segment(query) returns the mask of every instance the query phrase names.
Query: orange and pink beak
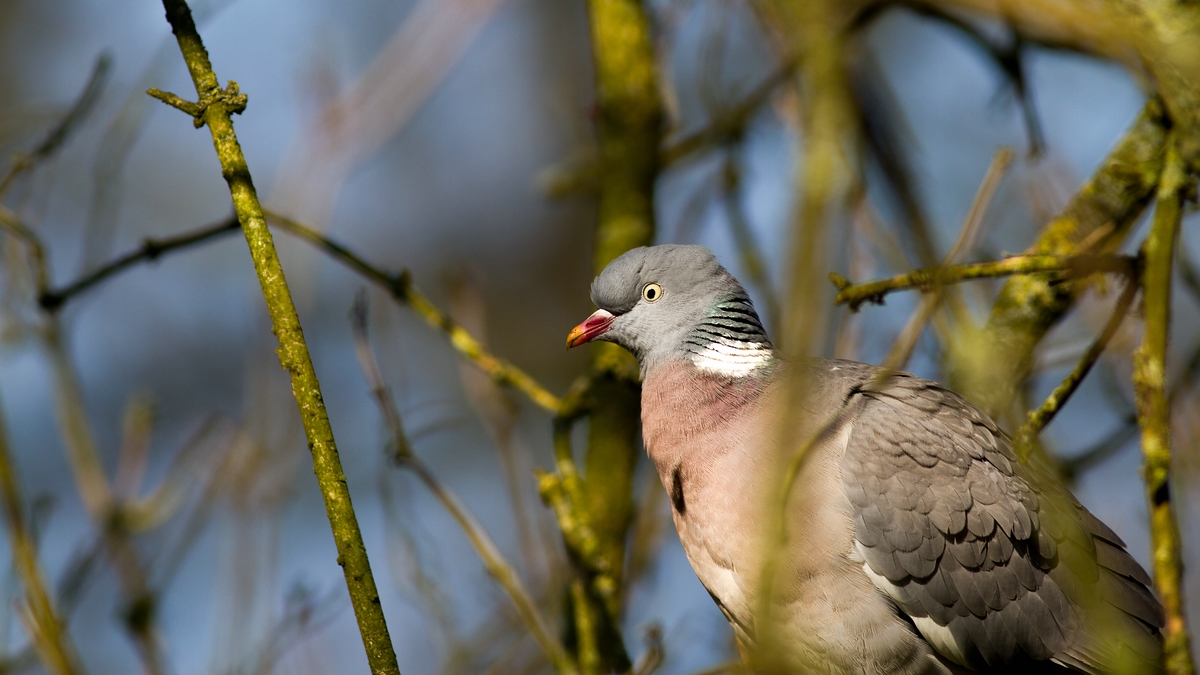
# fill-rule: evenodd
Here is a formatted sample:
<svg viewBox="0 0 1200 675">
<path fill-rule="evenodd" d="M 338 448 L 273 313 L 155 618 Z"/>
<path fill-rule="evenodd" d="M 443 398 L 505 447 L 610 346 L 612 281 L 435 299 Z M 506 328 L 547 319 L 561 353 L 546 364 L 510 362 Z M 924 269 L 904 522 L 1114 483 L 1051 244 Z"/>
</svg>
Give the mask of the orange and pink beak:
<svg viewBox="0 0 1200 675">
<path fill-rule="evenodd" d="M 566 345 L 568 349 L 590 342 L 608 331 L 612 323 L 616 317 L 606 310 L 598 309 L 583 322 L 573 328 L 567 336 Z"/>
</svg>

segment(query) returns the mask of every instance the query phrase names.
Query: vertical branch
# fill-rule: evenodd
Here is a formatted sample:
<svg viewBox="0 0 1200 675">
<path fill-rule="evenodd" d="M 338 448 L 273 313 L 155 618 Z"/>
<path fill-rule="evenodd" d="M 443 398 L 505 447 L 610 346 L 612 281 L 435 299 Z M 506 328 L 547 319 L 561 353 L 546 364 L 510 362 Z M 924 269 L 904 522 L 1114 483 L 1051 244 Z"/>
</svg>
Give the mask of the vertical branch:
<svg viewBox="0 0 1200 675">
<path fill-rule="evenodd" d="M 827 267 L 827 249 L 829 226 L 838 216 L 854 178 L 851 146 L 855 141 L 855 111 L 848 87 L 843 53 L 845 42 L 842 8 L 830 0 L 774 0 L 760 6 L 766 19 L 782 36 L 787 53 L 794 54 L 797 64 L 792 85 L 802 102 L 798 127 L 802 130 L 803 142 L 797 144 L 794 184 L 797 205 L 792 218 L 788 264 L 792 276 L 785 294 L 779 346 L 788 356 L 808 356 L 819 350 L 826 312 L 824 271 Z"/>
<path fill-rule="evenodd" d="M 792 276 L 786 294 L 778 346 L 785 356 L 799 358 L 819 352 L 828 314 L 823 275 L 827 267 L 829 233 L 843 208 L 853 179 L 852 146 L 855 142 L 854 110 L 847 84 L 843 54 L 845 34 L 840 25 L 839 5 L 832 0 L 775 0 L 766 9 L 785 38 L 788 51 L 797 55 L 798 65 L 795 87 L 801 99 L 802 143 L 797 143 L 797 163 L 793 171 L 797 206 L 792 218 L 788 262 Z M 753 668 L 767 672 L 783 672 L 778 658 L 785 653 L 778 629 L 777 594 L 785 584 L 778 584 L 786 539 L 788 497 L 794 480 L 815 438 L 789 420 L 782 420 L 774 429 L 782 477 L 768 503 L 780 505 L 768 514 L 759 586 L 760 591 L 755 610 L 755 643 L 749 655 Z M 802 367 L 789 375 L 785 388 L 789 408 L 800 404 L 806 388 Z"/>
<path fill-rule="evenodd" d="M 598 222 L 593 255 L 597 273 L 614 258 L 630 248 L 651 243 L 654 232 L 654 183 L 658 172 L 663 113 L 648 17 L 640 0 L 588 0 L 596 83 L 598 140 L 601 168 Z"/>
<path fill-rule="evenodd" d="M 208 125 L 236 212 L 248 244 L 279 345 L 278 354 L 281 365 L 289 372 L 313 461 L 345 579 L 372 673 L 400 674 L 386 622 L 316 376 L 292 298 L 244 157 L 234 131 L 231 115 L 244 109 L 245 99 L 232 81 L 224 91 L 220 87 L 185 0 L 163 0 L 164 8 L 199 97 L 199 103 L 191 104 L 175 96 L 152 90 L 151 94 L 194 115 L 197 125 Z"/>
<path fill-rule="evenodd" d="M 576 520 L 583 519 L 595 545 L 585 557 L 580 551 L 571 551 L 583 574 L 583 583 L 572 592 L 574 625 L 579 659 L 584 672 L 627 670 L 631 666 L 619 632 L 626 538 L 633 516 L 633 476 L 638 450 L 639 393 L 636 364 L 630 355 L 611 343 L 593 346 L 593 380 L 590 394 L 594 397 L 582 483 L 568 509 L 556 509 L 560 522 L 569 510 Z M 654 231 L 654 187 L 659 165 L 663 113 L 649 19 L 641 0 L 588 0 L 595 71 L 597 134 L 601 173 L 593 265 L 597 273 L 618 255 L 633 247 L 652 244 Z"/>
<path fill-rule="evenodd" d="M 1166 355 L 1169 332 L 1173 258 L 1181 220 L 1183 198 L 1190 186 L 1183 162 L 1169 140 L 1152 227 L 1145 244 L 1145 264 L 1143 274 L 1145 325 L 1144 340 L 1134 354 L 1134 382 L 1144 458 L 1144 477 L 1150 512 L 1151 546 L 1155 585 L 1165 610 L 1164 647 L 1166 672 L 1172 675 L 1189 675 L 1194 672 L 1183 609 L 1181 543 L 1171 500 L 1170 481 L 1171 450 L 1170 439 L 1171 416 L 1166 391 Z"/>
<path fill-rule="evenodd" d="M 2 414 L 0 412 L 0 497 L 3 501 L 4 517 L 9 536 L 14 567 L 25 588 L 25 605 L 30 619 L 28 627 L 33 643 L 47 670 L 56 675 L 75 675 L 83 672 L 62 620 L 57 614 L 49 595 L 44 574 L 37 560 L 35 543 L 27 527 L 19 481 L 16 476 L 16 465 L 7 444 L 7 434 Z"/>
</svg>

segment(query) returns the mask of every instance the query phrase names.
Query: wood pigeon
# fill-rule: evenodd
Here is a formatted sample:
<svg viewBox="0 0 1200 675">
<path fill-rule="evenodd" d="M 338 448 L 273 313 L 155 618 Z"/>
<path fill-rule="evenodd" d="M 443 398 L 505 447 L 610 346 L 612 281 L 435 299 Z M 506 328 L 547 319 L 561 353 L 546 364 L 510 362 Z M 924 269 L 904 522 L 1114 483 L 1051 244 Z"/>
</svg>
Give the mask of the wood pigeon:
<svg viewBox="0 0 1200 675">
<path fill-rule="evenodd" d="M 783 671 L 849 674 L 1003 672 L 1147 673 L 1160 671 L 1162 608 L 1150 589 L 1151 580 L 1115 533 L 1080 504 L 1044 465 L 1018 461 L 1010 439 L 984 412 L 935 382 L 850 361 L 818 359 L 786 362 L 774 350 L 744 288 L 704 246 L 665 245 L 632 249 L 610 263 L 591 285 L 591 298 L 599 309 L 569 333 L 568 348 L 596 340 L 617 343 L 637 356 L 642 374 L 642 430 L 645 447 L 670 498 L 675 525 L 691 566 L 733 627 L 740 646 L 754 655 L 757 618 L 767 606 Z M 808 448 L 784 508 L 779 493 L 785 465 L 804 447 Z M 784 544 L 772 524 L 771 509 L 784 510 Z M 774 576 L 761 574 L 772 544 L 777 552 Z M 784 373 L 800 378 L 804 394 L 794 395 Z M 762 583 L 775 579 L 765 605 Z"/>
</svg>

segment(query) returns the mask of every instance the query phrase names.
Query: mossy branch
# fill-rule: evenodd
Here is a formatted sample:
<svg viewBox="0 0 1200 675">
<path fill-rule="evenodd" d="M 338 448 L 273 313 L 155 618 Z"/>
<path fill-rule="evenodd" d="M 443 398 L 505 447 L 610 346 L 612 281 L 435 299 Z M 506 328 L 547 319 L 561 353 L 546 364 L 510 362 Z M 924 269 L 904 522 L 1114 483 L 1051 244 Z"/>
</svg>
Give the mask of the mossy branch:
<svg viewBox="0 0 1200 675">
<path fill-rule="evenodd" d="M 1040 433 L 1051 421 L 1075 391 L 1097 361 L 1126 317 L 1138 290 L 1139 285 L 1135 275 L 1131 275 L 1114 308 L 1111 316 L 1101 333 L 1086 350 L 1073 370 L 1052 392 L 1039 407 L 1028 414 L 1025 422 L 1015 436 L 1015 448 L 1019 458 L 1023 461 L 1028 457 Z"/>
<path fill-rule="evenodd" d="M 633 519 L 633 474 L 638 454 L 639 392 L 636 363 L 628 353 L 610 343 L 593 346 L 590 422 L 582 476 L 570 461 L 573 477 L 561 474 L 565 465 L 560 454 L 560 476 L 541 479 L 543 494 L 553 506 L 580 576 L 571 586 L 572 632 L 577 660 L 583 673 L 627 671 L 631 666 L 620 631 L 626 536 Z M 593 258 L 597 274 L 611 261 L 633 247 L 652 244 L 654 231 L 654 189 L 660 165 L 663 113 L 649 16 L 641 0 L 588 0 L 596 88 L 599 204 Z M 582 553 L 571 532 L 582 525 L 595 537 Z M 569 489 L 570 499 L 555 499 L 549 483 L 556 480 Z"/>
<path fill-rule="evenodd" d="M 1145 329 L 1142 343 L 1135 352 L 1133 377 L 1144 459 L 1143 476 L 1149 504 L 1152 564 L 1156 589 L 1165 609 L 1164 643 L 1165 667 L 1168 675 L 1191 675 L 1194 671 L 1183 607 L 1181 543 L 1171 495 L 1170 477 L 1171 459 L 1171 415 L 1166 390 L 1166 360 L 1171 308 L 1172 270 L 1185 197 L 1192 188 L 1185 166 L 1175 147 L 1169 141 L 1152 227 L 1145 243 L 1145 265 L 1142 275 L 1144 294 Z"/>
<path fill-rule="evenodd" d="M 1048 255 L 1019 255 L 996 261 L 917 269 L 888 278 L 859 284 L 854 284 L 835 272 L 829 275 L 831 281 L 839 290 L 835 303 L 848 305 L 855 312 L 865 303 L 882 304 L 886 295 L 896 291 L 917 289 L 923 291 L 929 291 L 948 284 L 959 283 L 970 280 L 1018 275 L 1045 275 L 1047 285 L 1051 286 L 1098 273 L 1129 274 L 1136 268 L 1136 258 L 1115 255 L 1080 255 L 1070 256 Z"/>
<path fill-rule="evenodd" d="M 1047 225 L 1027 252 L 1027 256 L 1073 256 L 1081 254 L 1103 255 L 1116 251 L 1154 194 L 1161 170 L 1166 127 L 1161 105 L 1153 99 L 1144 108 L 1139 117 L 1063 211 Z M 1015 276 L 1003 284 L 981 336 L 979 351 L 990 356 L 978 369 L 967 362 L 957 363 L 949 374 L 952 387 L 995 417 L 1008 410 L 1018 389 L 1032 369 L 1036 346 L 1090 285 L 1084 280 L 1061 283 L 1058 275 L 1021 275 Z"/>
<path fill-rule="evenodd" d="M 208 126 L 235 209 L 247 241 L 279 346 L 279 362 L 289 373 L 314 464 L 345 579 L 371 670 L 378 675 L 399 675 L 399 669 L 379 597 L 317 379 L 292 298 L 245 160 L 234 130 L 231 115 L 244 109 L 245 100 L 233 84 L 221 90 L 187 3 L 182 0 L 163 0 L 163 6 L 200 100 L 189 111 L 198 122 Z"/>
</svg>

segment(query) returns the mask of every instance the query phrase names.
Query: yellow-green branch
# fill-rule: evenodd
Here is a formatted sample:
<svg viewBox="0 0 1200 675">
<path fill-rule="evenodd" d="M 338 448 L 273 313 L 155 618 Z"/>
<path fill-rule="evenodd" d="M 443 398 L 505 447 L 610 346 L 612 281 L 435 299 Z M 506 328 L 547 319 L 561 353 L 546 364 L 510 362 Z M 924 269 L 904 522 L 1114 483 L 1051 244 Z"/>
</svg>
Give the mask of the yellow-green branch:
<svg viewBox="0 0 1200 675">
<path fill-rule="evenodd" d="M 282 366 L 288 371 L 308 442 L 345 579 L 371 670 L 376 675 L 399 675 L 399 669 L 379 597 L 317 379 L 292 298 L 245 160 L 234 130 L 231 115 L 245 107 L 245 95 L 240 95 L 234 82 L 222 91 L 187 5 L 183 0 L 163 0 L 163 5 L 199 98 L 198 102 L 184 106 L 173 100 L 168 101 L 192 115 L 198 124 L 208 125 L 235 210 L 247 241 L 279 345 L 278 354 Z"/>
<path fill-rule="evenodd" d="M 633 474 L 638 455 L 639 395 L 636 364 L 628 353 L 610 343 L 593 346 L 590 422 L 582 476 L 576 480 L 561 476 L 542 480 L 543 494 L 554 508 L 569 551 L 581 577 L 572 582 L 571 632 L 580 669 L 586 674 L 611 671 L 624 672 L 631 667 L 620 629 L 626 536 L 633 519 Z M 588 0 L 596 91 L 599 202 L 593 256 L 595 272 L 599 273 L 610 261 L 631 248 L 652 244 L 654 233 L 654 189 L 660 165 L 663 109 L 658 86 L 654 44 L 649 17 L 641 0 Z M 594 547 L 582 552 L 570 532 L 579 525 L 594 535 Z M 546 490 L 555 479 L 572 486 L 565 499 L 554 500 L 555 490 Z"/>
<path fill-rule="evenodd" d="M 1047 275 L 1046 284 L 1051 285 L 1069 279 L 1098 273 L 1129 274 L 1135 269 L 1136 261 L 1132 257 L 1115 255 L 1084 255 L 1070 256 L 1048 255 L 1019 255 L 996 261 L 918 269 L 888 278 L 854 285 L 843 277 L 835 273 L 828 275 L 839 291 L 834 302 L 847 305 L 855 312 L 865 303 L 883 304 L 884 297 L 891 292 L 915 289 L 926 291 L 942 286 L 976 279 L 1039 274 Z"/>
<path fill-rule="evenodd" d="M 1144 245 L 1145 259 L 1142 281 L 1144 296 L 1145 330 L 1142 343 L 1134 354 L 1134 383 L 1144 459 L 1143 475 L 1149 504 L 1152 564 L 1156 589 L 1165 609 L 1164 645 L 1166 673 L 1170 675 L 1191 675 L 1194 671 L 1183 608 L 1181 545 L 1170 489 L 1171 446 L 1171 414 L 1166 389 L 1166 359 L 1170 320 L 1173 263 L 1185 196 L 1191 187 L 1184 164 L 1173 146 L 1169 144 L 1151 230 Z"/>
<path fill-rule="evenodd" d="M 1033 256 L 1047 255 L 1106 254 L 1117 250 L 1154 194 L 1161 172 L 1166 123 L 1160 103 L 1151 99 L 1132 126 L 1060 214 L 1046 226 L 1026 254 Z M 956 363 L 950 374 L 951 386 L 994 416 L 1007 411 L 1020 386 L 1032 369 L 1035 349 L 1047 333 L 1062 318 L 1089 284 L 1085 282 L 1058 283 L 1054 275 L 1017 275 L 1005 282 L 994 304 L 978 349 L 990 357 L 976 368 L 969 362 Z"/>
<path fill-rule="evenodd" d="M 431 326 L 443 332 L 458 352 L 485 372 L 498 384 L 511 386 L 524 394 L 537 405 L 553 413 L 558 413 L 562 404 L 560 399 L 515 365 L 492 354 L 464 328 L 431 301 L 413 285 L 407 272 L 393 274 L 372 265 L 346 247 L 311 228 L 288 217 L 272 212 L 267 212 L 268 217 L 286 231 L 322 250 L 368 280 L 387 291 L 395 300 L 412 308 Z"/>
<path fill-rule="evenodd" d="M 1039 434 L 1052 420 L 1057 413 L 1071 396 L 1099 358 L 1124 320 L 1140 286 L 1131 277 L 1112 311 L 1112 315 L 1101 333 L 1083 354 L 1073 371 L 1063 380 L 1037 409 L 1029 413 L 1025 422 L 1014 437 L 1017 454 L 1023 460 L 1027 458 Z"/>
</svg>

